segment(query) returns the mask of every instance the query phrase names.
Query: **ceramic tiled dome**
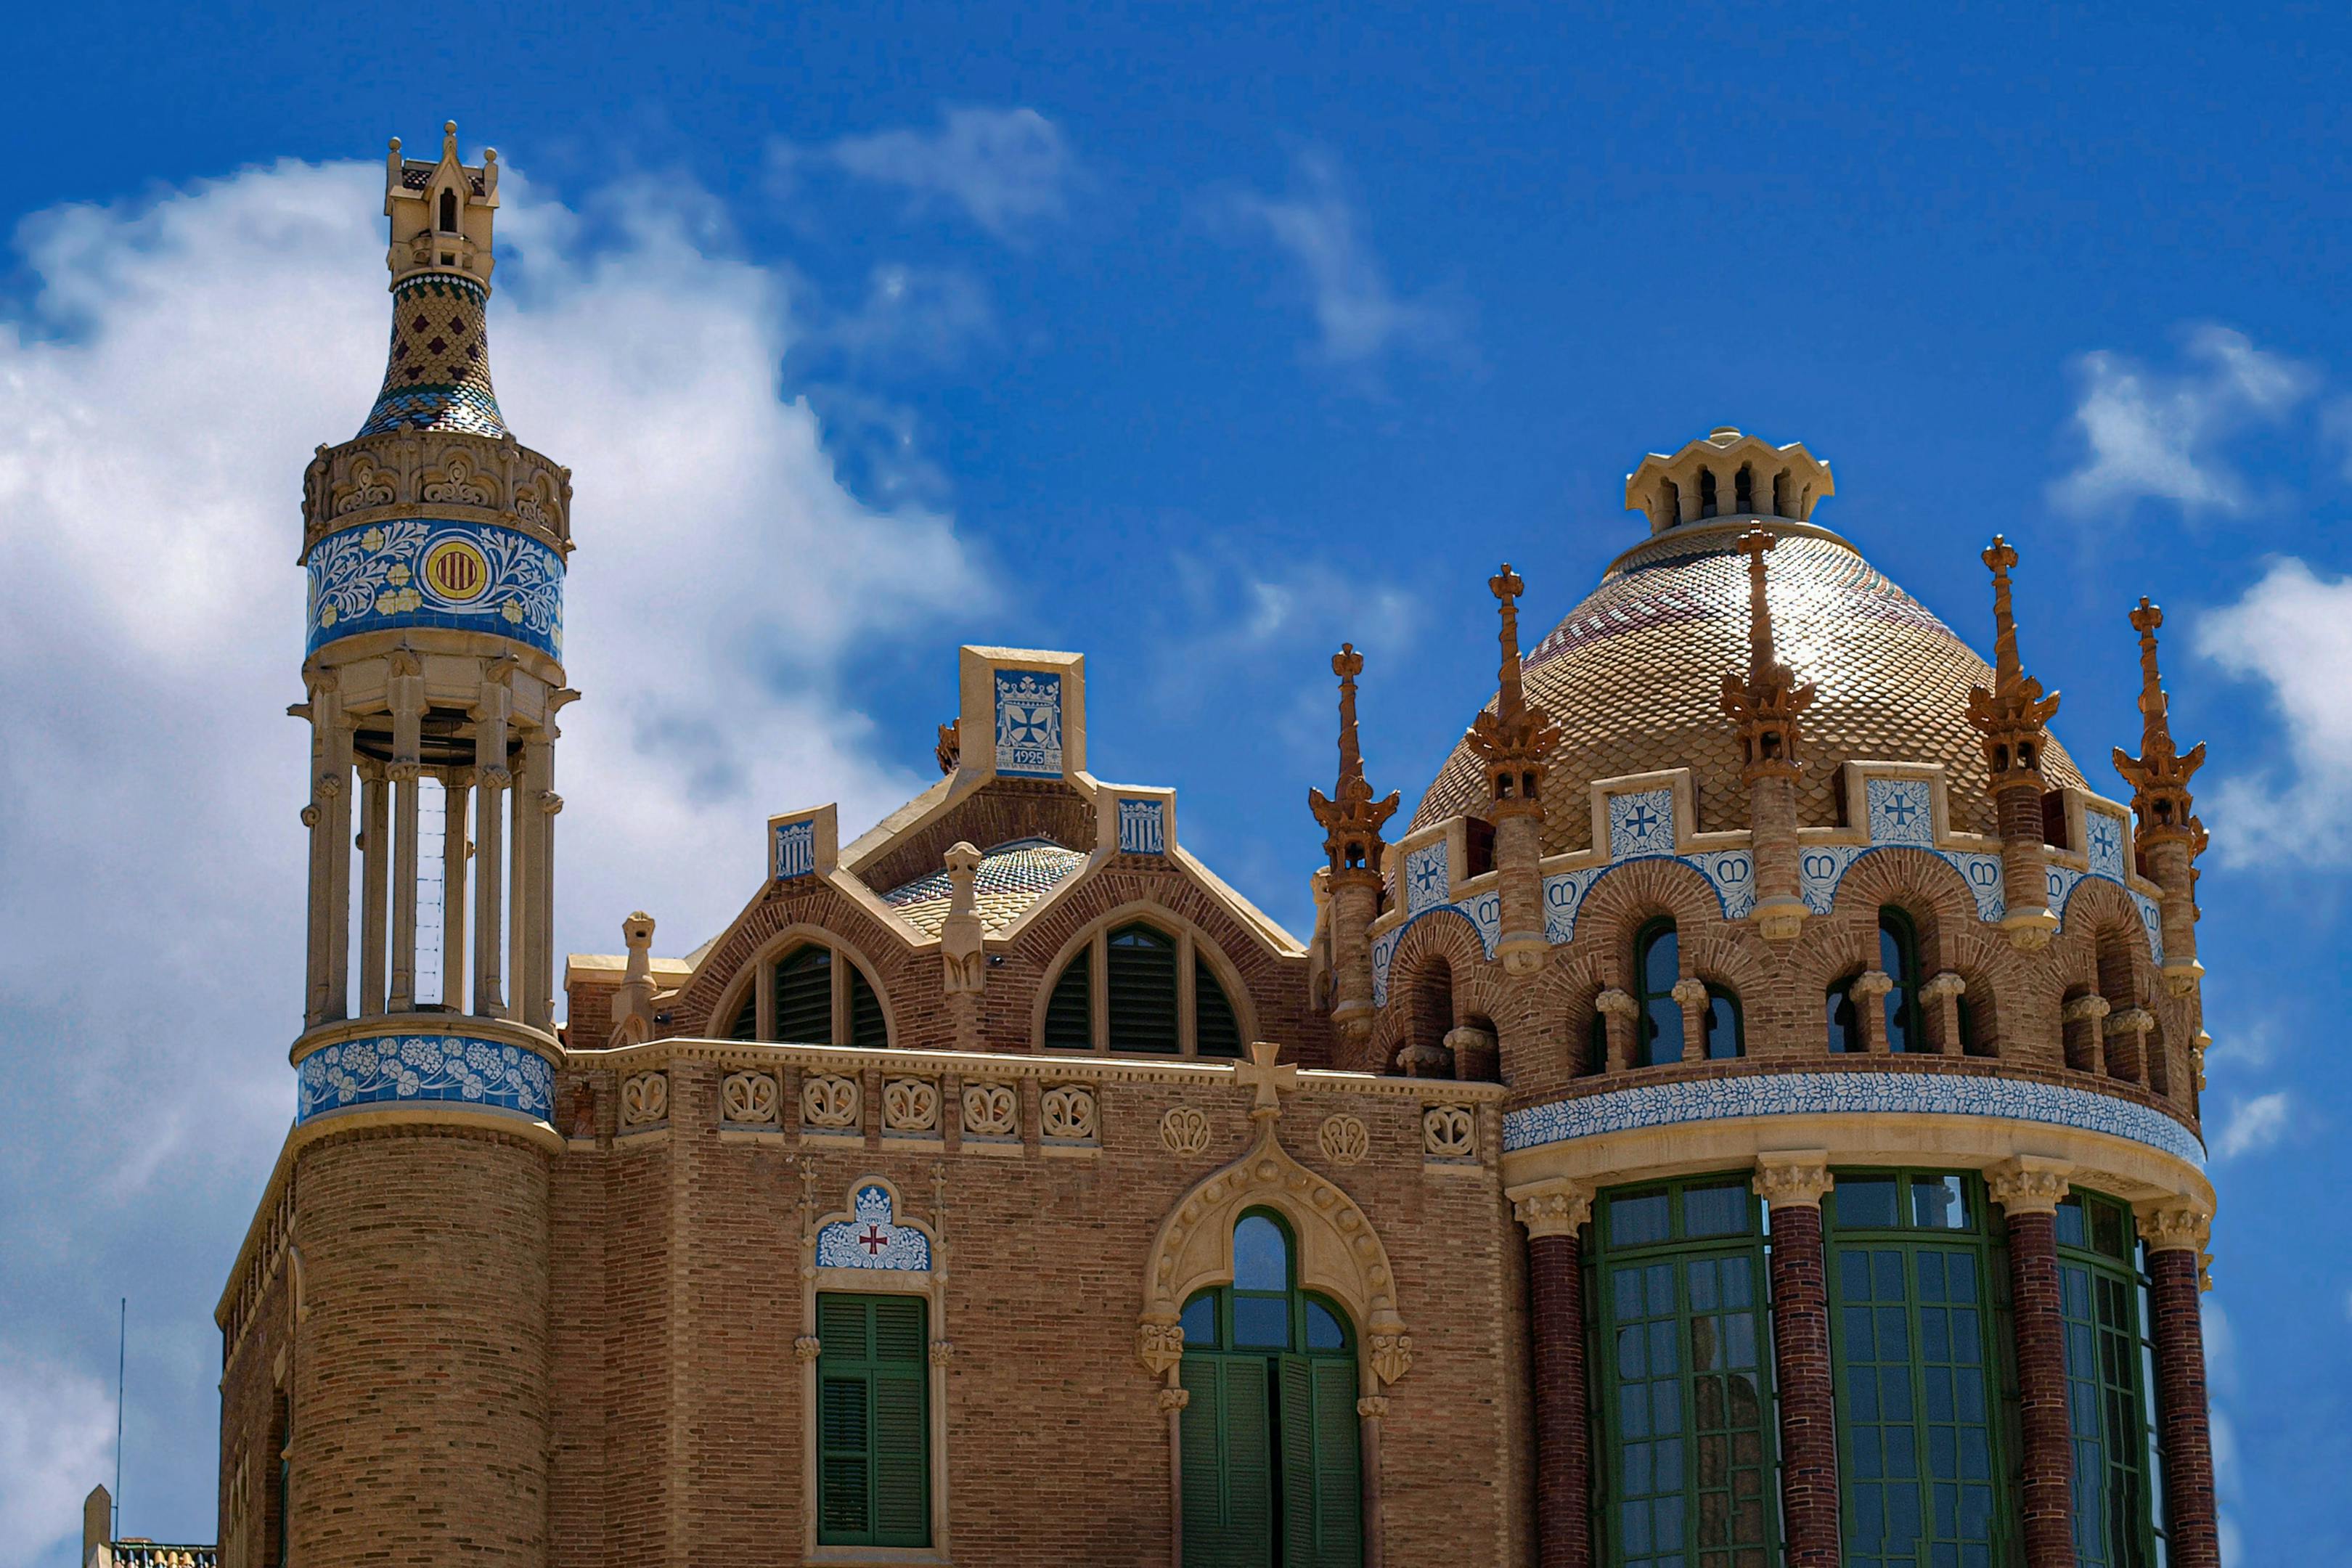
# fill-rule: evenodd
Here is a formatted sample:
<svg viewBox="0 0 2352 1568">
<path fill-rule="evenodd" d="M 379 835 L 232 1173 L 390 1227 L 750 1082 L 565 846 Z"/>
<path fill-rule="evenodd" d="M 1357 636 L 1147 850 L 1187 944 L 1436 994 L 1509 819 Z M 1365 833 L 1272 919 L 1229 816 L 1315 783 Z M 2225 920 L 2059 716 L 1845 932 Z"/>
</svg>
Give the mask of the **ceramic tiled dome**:
<svg viewBox="0 0 2352 1568">
<path fill-rule="evenodd" d="M 1771 558 L 1769 591 L 1781 658 L 1819 692 L 1804 721 L 1806 766 L 1797 801 L 1802 826 L 1836 823 L 1835 779 L 1846 760 L 1941 763 L 1955 784 L 1949 797 L 1956 829 L 1995 832 L 1979 735 L 1967 721 L 1969 688 L 1992 683 L 1990 667 L 1948 627 L 1828 530 L 1782 518 L 1742 517 L 1672 526 L 1613 562 L 1598 586 L 1526 656 L 1527 698 L 1562 731 L 1548 755 L 1553 801 L 1581 801 L 1589 781 L 1679 766 L 1691 767 L 1701 830 L 1747 826 L 1748 813 L 1737 734 L 1718 706 L 1723 674 L 1746 668 L 1749 626 L 1747 574 L 1736 540 L 1760 521 L 1782 536 Z M 1413 827 L 1487 809 L 1478 755 L 1458 744 L 1423 798 Z M 1546 816 L 1544 852 L 1589 848 L 1589 814 L 1566 808 Z M 2053 741 L 2042 765 L 2052 785 L 2084 785 L 2073 760 Z"/>
</svg>

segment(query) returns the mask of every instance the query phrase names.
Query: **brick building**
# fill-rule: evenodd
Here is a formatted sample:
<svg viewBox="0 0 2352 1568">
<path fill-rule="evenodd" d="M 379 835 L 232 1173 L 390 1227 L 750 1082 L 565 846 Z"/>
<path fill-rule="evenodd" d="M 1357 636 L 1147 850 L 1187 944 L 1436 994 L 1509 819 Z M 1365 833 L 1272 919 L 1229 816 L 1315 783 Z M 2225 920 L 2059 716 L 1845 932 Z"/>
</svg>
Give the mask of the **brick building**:
<svg viewBox="0 0 2352 1568">
<path fill-rule="evenodd" d="M 1308 803 L 1322 839 L 1314 931 L 1294 937 L 1184 848 L 1173 790 L 1108 783 L 1089 769 L 1085 661 L 1074 653 L 966 647 L 936 784 L 847 844 L 828 805 L 772 817 L 735 920 L 677 958 L 634 916 L 619 955 L 556 957 L 550 939 L 571 473 L 507 433 L 484 339 L 499 166 L 462 164 L 451 133 L 438 161 L 388 160 L 394 335 L 383 392 L 357 437 L 318 453 L 303 489 L 313 771 L 307 1026 L 292 1047 L 299 1110 L 223 1296 L 222 1561 L 231 1568 L 383 1563 L 1540 1564 L 1675 1568 L 2216 1562 L 2196 1292 L 2213 1193 L 2202 1172 L 2193 859 L 2201 844 L 2156 670 L 2157 611 L 2140 604 L 2143 731 L 2129 808 L 2096 796 L 2045 726 L 2058 702 L 2025 672 L 1995 540 L 1992 667 L 1812 516 L 1832 481 L 1809 451 L 1724 430 L 1639 465 L 1624 498 L 1648 526 L 1584 600 L 1522 654 L 1516 574 L 1498 572 L 1500 684 L 1397 837 L 1357 749 L 1355 650 L 1340 650 L 1338 780 Z"/>
</svg>

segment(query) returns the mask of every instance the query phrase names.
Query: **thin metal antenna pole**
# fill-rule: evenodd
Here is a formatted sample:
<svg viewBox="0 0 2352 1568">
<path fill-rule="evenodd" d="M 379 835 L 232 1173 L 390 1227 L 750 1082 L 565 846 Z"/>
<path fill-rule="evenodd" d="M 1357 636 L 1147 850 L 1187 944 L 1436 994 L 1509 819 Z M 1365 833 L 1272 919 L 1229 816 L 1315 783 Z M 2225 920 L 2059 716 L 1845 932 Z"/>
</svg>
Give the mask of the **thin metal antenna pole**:
<svg viewBox="0 0 2352 1568">
<path fill-rule="evenodd" d="M 124 1391 L 127 1359 L 127 1295 L 121 1300 L 119 1324 L 118 1360 L 118 1415 L 114 1494 L 111 1532 L 116 1539 L 120 1539 L 120 1517 L 121 1513 Z"/>
</svg>

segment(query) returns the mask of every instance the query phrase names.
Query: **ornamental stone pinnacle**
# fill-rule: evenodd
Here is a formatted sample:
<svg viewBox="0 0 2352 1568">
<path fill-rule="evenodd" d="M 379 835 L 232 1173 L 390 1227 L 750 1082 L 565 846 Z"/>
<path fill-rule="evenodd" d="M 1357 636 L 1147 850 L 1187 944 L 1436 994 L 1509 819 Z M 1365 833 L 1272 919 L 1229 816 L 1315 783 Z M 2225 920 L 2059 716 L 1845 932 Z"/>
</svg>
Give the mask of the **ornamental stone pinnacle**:
<svg viewBox="0 0 2352 1568">
<path fill-rule="evenodd" d="M 1331 669 L 1339 679 L 1339 764 L 1333 798 L 1310 788 L 1310 809 L 1317 821 L 1327 829 L 1326 847 L 1335 881 L 1352 873 L 1368 873 L 1377 879 L 1385 846 L 1380 837 L 1381 827 L 1401 805 L 1401 795 L 1395 791 L 1377 801 L 1365 776 L 1360 745 L 1356 701 L 1356 679 L 1364 667 L 1363 657 L 1348 643 L 1331 659 Z"/>
<path fill-rule="evenodd" d="M 1774 629 L 1766 585 L 1766 557 L 1779 541 L 1769 530 L 1756 527 L 1740 535 L 1738 548 L 1746 556 L 1749 587 L 1749 662 L 1745 677 L 1727 670 L 1722 680 L 1721 708 L 1737 726 L 1743 748 L 1743 780 L 1752 785 L 1761 777 L 1792 777 L 1804 766 L 1798 748 L 1801 731 L 1798 716 L 1811 705 L 1816 693 L 1813 684 L 1799 684 L 1793 672 L 1777 658 Z"/>
<path fill-rule="evenodd" d="M 1993 575 L 1996 651 L 1993 688 L 1972 687 L 1966 715 L 1979 733 L 2002 848 L 2002 879 L 2006 913 L 2001 923 L 2017 949 L 2034 952 L 2046 945 L 2059 920 L 2048 906 L 2046 845 L 2042 823 L 2044 727 L 2061 705 L 2058 692 L 2044 694 L 2040 682 L 2023 672 L 2012 610 L 2010 573 L 2020 558 L 2003 536 L 1997 535 L 1980 557 Z"/>
<path fill-rule="evenodd" d="M 1507 973 L 1523 978 L 1542 972 L 1550 947 L 1545 934 L 1541 881 L 1544 755 L 1559 741 L 1559 728 L 1528 705 L 1525 698 L 1516 605 L 1525 584 L 1507 562 L 1487 584 L 1499 604 L 1500 686 L 1494 711 L 1478 713 L 1464 742 L 1484 762 L 1499 888 L 1500 931 L 1496 952 Z"/>
<path fill-rule="evenodd" d="M 2144 721 L 2140 755 L 2134 757 L 2119 747 L 2113 750 L 2113 764 L 2135 791 L 2133 804 L 2138 821 L 2137 839 L 2143 849 L 2168 838 L 2189 839 L 2199 824 L 2191 813 L 2192 799 L 2187 783 L 2204 763 L 2206 748 L 2201 742 L 2184 755 L 2178 751 L 2168 725 L 2168 701 L 2158 669 L 2157 629 L 2164 623 L 2161 609 L 2143 596 L 2128 619 L 2139 635 L 2142 686 L 2137 703 Z"/>
</svg>

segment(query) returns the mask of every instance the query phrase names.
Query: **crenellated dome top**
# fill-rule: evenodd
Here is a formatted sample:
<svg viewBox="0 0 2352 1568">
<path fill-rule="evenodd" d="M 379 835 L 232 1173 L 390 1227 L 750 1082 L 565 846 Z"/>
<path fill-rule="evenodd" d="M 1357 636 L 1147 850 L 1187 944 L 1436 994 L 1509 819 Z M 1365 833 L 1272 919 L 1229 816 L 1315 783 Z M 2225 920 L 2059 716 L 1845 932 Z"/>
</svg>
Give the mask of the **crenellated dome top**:
<svg viewBox="0 0 2352 1568">
<path fill-rule="evenodd" d="M 1768 589 L 1780 658 L 1818 692 L 1805 717 L 1797 807 L 1801 826 L 1834 826 L 1839 767 L 1849 760 L 1937 763 L 1948 771 L 1952 826 L 1965 831 L 1996 831 L 1979 734 L 1968 721 L 1969 688 L 1993 683 L 1989 665 L 1937 616 L 1874 568 L 1842 536 L 1803 520 L 1830 486 L 1829 469 L 1797 444 L 1777 447 L 1727 428 L 1670 458 L 1649 457 L 1627 481 L 1627 508 L 1650 515 L 1654 536 L 1612 561 L 1599 584 L 1525 656 L 1526 699 L 1562 731 L 1548 754 L 1544 853 L 1588 848 L 1587 787 L 1591 781 L 1681 766 L 1692 769 L 1699 828 L 1711 831 L 1748 826 L 1738 737 L 1719 706 L 1724 675 L 1748 668 L 1749 624 L 1748 572 L 1736 542 L 1749 529 L 1763 525 L 1780 538 L 1769 557 Z M 1423 797 L 1412 827 L 1490 809 L 1479 756 L 1467 743 L 1458 743 Z M 2084 785 L 2077 766 L 2053 739 L 2042 764 L 2049 786 Z M 1692 505 L 1701 493 L 1712 495 L 1714 510 Z M 1725 507 L 1761 499 L 1763 510 Z"/>
</svg>

